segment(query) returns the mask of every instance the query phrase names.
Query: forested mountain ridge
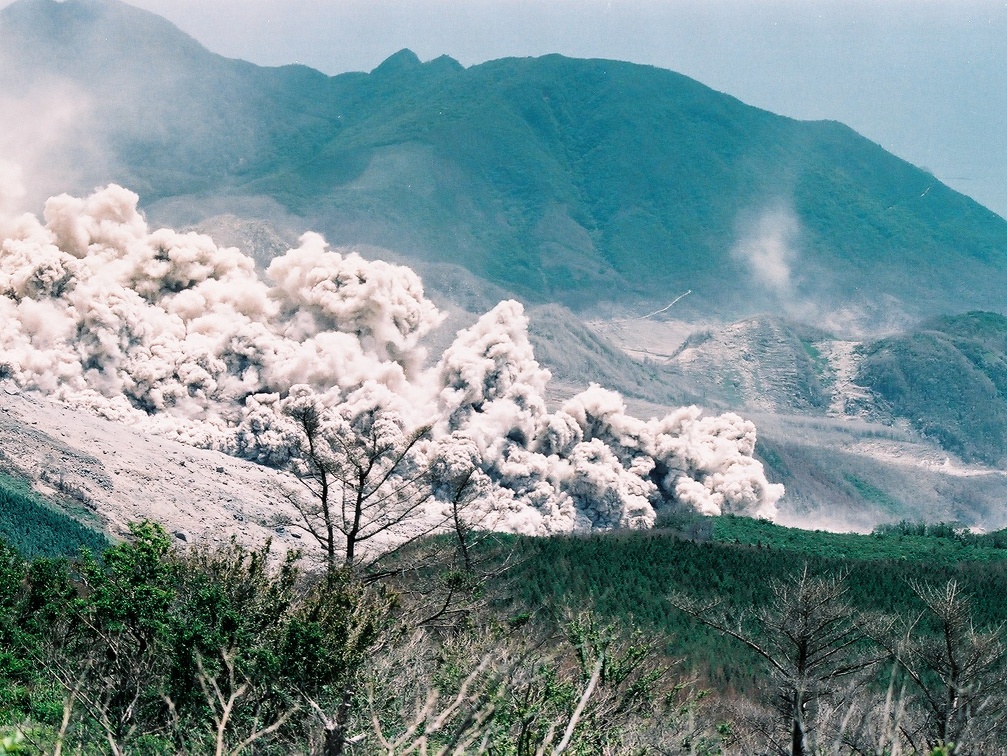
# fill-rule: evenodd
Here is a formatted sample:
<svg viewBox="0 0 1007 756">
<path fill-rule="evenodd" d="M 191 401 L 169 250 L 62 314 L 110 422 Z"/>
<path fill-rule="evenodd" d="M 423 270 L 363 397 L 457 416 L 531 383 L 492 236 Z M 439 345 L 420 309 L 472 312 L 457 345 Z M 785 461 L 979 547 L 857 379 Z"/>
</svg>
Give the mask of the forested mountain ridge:
<svg viewBox="0 0 1007 756">
<path fill-rule="evenodd" d="M 967 460 L 979 460 L 995 467 L 1002 465 L 1007 453 L 1007 318 L 995 313 L 974 312 L 959 316 L 936 318 L 907 333 L 894 336 L 864 345 L 858 380 L 874 391 L 880 401 L 893 415 L 905 418 L 921 432 L 937 441 L 943 448 Z"/>
<path fill-rule="evenodd" d="M 219 196 L 268 198 L 277 214 L 292 213 L 339 243 L 372 244 L 418 258 L 457 263 L 530 301 L 558 301 L 579 309 L 601 302 L 665 301 L 689 289 L 695 293 L 680 306 L 683 314 L 747 315 L 769 307 L 854 306 L 883 319 L 888 308 L 923 316 L 973 308 L 1000 309 L 1007 257 L 1007 222 L 836 122 L 800 122 L 762 111 L 673 72 L 628 63 L 563 58 L 505 59 L 465 68 L 446 56 L 423 64 L 409 51 L 398 52 L 373 71 L 328 77 L 304 67 L 263 68 L 211 54 L 162 19 L 113 0 L 21 0 L 0 13 L 0 38 L 6 51 L 1 77 L 12 97 L 27 98 L 56 79 L 86 103 L 72 129 L 88 129 L 88 140 L 69 140 L 84 151 L 74 178 L 86 186 L 114 179 L 139 191 L 154 213 L 169 202 L 196 217 L 227 205 Z"/>
</svg>

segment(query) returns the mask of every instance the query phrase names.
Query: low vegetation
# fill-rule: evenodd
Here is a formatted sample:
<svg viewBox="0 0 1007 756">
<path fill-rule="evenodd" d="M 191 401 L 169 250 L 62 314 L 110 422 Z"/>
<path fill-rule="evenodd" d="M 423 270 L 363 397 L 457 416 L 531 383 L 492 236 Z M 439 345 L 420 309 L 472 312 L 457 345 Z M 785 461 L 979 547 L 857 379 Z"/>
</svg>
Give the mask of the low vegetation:
<svg viewBox="0 0 1007 756">
<path fill-rule="evenodd" d="M 34 492 L 26 482 L 0 472 L 0 537 L 25 557 L 47 556 L 51 557 L 77 553 L 82 547 L 99 554 L 109 543 L 102 535 L 53 505 Z"/>
<path fill-rule="evenodd" d="M 479 535 L 468 531 L 418 541 L 385 562 L 352 569 L 337 564 L 319 575 L 301 570 L 296 553 L 282 560 L 268 549 L 177 547 L 159 525 L 139 522 L 128 540 L 93 556 L 24 558 L 8 545 L 0 551 L 0 753 L 231 754 L 567 753 L 792 754 L 997 754 L 1007 656 L 1000 629 L 1007 616 L 1000 586 L 1007 575 L 1007 533 L 974 534 L 955 524 L 898 523 L 863 536 L 801 531 L 743 518 L 667 517 L 659 530 L 548 538 Z M 805 663 L 798 653 L 802 643 L 820 655 Z"/>
<path fill-rule="evenodd" d="M 604 624 L 588 611 L 571 612 L 554 630 L 513 616 L 443 604 L 447 595 L 476 595 L 474 574 L 451 562 L 438 540 L 415 547 L 442 556 L 407 586 L 429 584 L 430 592 L 406 591 L 405 585 L 339 567 L 317 576 L 298 571 L 295 557 L 277 562 L 265 547 L 251 552 L 235 544 L 212 550 L 176 551 L 164 530 L 150 522 L 134 525 L 130 541 L 106 549 L 100 560 L 85 553 L 77 560 L 39 558 L 26 562 L 7 546 L 0 550 L 0 643 L 0 717 L 20 749 L 35 753 L 276 753 L 586 753 L 687 738 L 714 745 L 721 736 L 698 728 L 690 716 L 700 694 L 679 681 L 649 635 Z"/>
</svg>

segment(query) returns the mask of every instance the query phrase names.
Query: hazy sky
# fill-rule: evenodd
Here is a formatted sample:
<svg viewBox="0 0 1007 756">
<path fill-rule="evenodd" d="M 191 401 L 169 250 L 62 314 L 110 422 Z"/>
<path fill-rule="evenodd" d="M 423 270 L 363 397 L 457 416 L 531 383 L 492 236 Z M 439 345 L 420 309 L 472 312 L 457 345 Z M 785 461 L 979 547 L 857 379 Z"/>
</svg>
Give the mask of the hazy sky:
<svg viewBox="0 0 1007 756">
<path fill-rule="evenodd" d="M 331 74 L 351 70 L 370 70 L 391 53 L 408 46 L 425 60 L 447 53 L 466 65 L 504 56 L 527 56 L 556 52 L 579 57 L 605 57 L 651 64 L 679 71 L 754 105 L 797 118 L 827 118 L 843 121 L 891 151 L 934 172 L 942 180 L 1007 216 L 1007 2 L 985 0 L 431 0 L 135 0 L 131 3 L 163 15 L 216 52 L 266 65 L 301 62 Z"/>
</svg>

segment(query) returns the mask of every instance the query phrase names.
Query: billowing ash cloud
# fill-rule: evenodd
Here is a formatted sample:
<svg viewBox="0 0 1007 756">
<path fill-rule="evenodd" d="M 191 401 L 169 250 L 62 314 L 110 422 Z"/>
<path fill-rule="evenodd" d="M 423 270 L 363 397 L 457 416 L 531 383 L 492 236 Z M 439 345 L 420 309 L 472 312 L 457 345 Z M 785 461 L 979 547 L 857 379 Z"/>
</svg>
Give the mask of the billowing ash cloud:
<svg viewBox="0 0 1007 756">
<path fill-rule="evenodd" d="M 301 436 L 294 418 L 305 406 L 317 412 L 323 431 L 346 434 L 364 427 L 392 443 L 423 427 L 430 430 L 409 454 L 408 466 L 426 469 L 434 508 L 451 496 L 452 482 L 468 475 L 481 525 L 525 533 L 563 532 L 576 528 L 646 527 L 662 505 L 677 501 L 709 514 L 736 512 L 772 517 L 783 487 L 767 483 L 761 464 L 754 459 L 755 426 L 733 414 L 706 418 L 694 407 L 644 422 L 629 415 L 619 395 L 594 385 L 551 413 L 543 397 L 550 374 L 535 361 L 521 304 L 506 300 L 462 332 L 434 366 L 425 368 L 423 337 L 443 320 L 412 270 L 330 249 L 320 235 L 304 234 L 298 247 L 273 260 L 262 280 L 250 258 L 203 235 L 148 229 L 134 194 L 114 184 L 84 199 L 61 195 L 46 202 L 43 222 L 31 215 L 0 217 L 0 366 L 21 387 L 39 389 L 75 407 L 189 443 L 279 466 L 302 464 Z"/>
</svg>

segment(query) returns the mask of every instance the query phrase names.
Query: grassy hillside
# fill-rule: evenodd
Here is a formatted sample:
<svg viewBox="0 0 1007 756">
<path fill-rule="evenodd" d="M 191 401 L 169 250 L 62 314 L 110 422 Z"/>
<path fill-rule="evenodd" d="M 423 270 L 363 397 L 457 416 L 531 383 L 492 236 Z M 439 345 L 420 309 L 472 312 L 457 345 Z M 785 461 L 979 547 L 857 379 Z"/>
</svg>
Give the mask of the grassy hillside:
<svg viewBox="0 0 1007 756">
<path fill-rule="evenodd" d="M 866 347 L 858 381 L 874 390 L 896 416 L 906 418 L 920 430 L 940 443 L 942 447 L 969 460 L 979 460 L 997 466 L 1007 459 L 1007 318 L 993 313 L 974 312 L 963 316 L 938 318 L 909 333 L 878 341 Z"/>
<path fill-rule="evenodd" d="M 705 518 L 688 516 L 666 523 L 673 526 L 662 530 L 548 538 L 515 538 L 512 545 L 518 557 L 509 588 L 517 598 L 514 608 L 531 607 L 542 616 L 561 616 L 566 610 L 590 605 L 611 621 L 632 623 L 670 634 L 669 651 L 722 691 L 750 692 L 758 679 L 759 661 L 739 644 L 712 631 L 669 605 L 666 597 L 676 590 L 706 601 L 720 601 L 735 614 L 756 611 L 769 600 L 771 581 L 808 567 L 814 573 L 848 573 L 851 603 L 858 609 L 912 615 L 921 608 L 909 582 L 913 580 L 939 584 L 953 577 L 982 602 L 976 602 L 976 625 L 992 627 L 1007 620 L 1007 601 L 999 587 L 1007 576 L 1007 532 L 971 537 L 949 526 L 927 528 L 906 524 L 884 528 L 870 535 L 838 534 L 785 528 L 746 518 Z"/>
</svg>

